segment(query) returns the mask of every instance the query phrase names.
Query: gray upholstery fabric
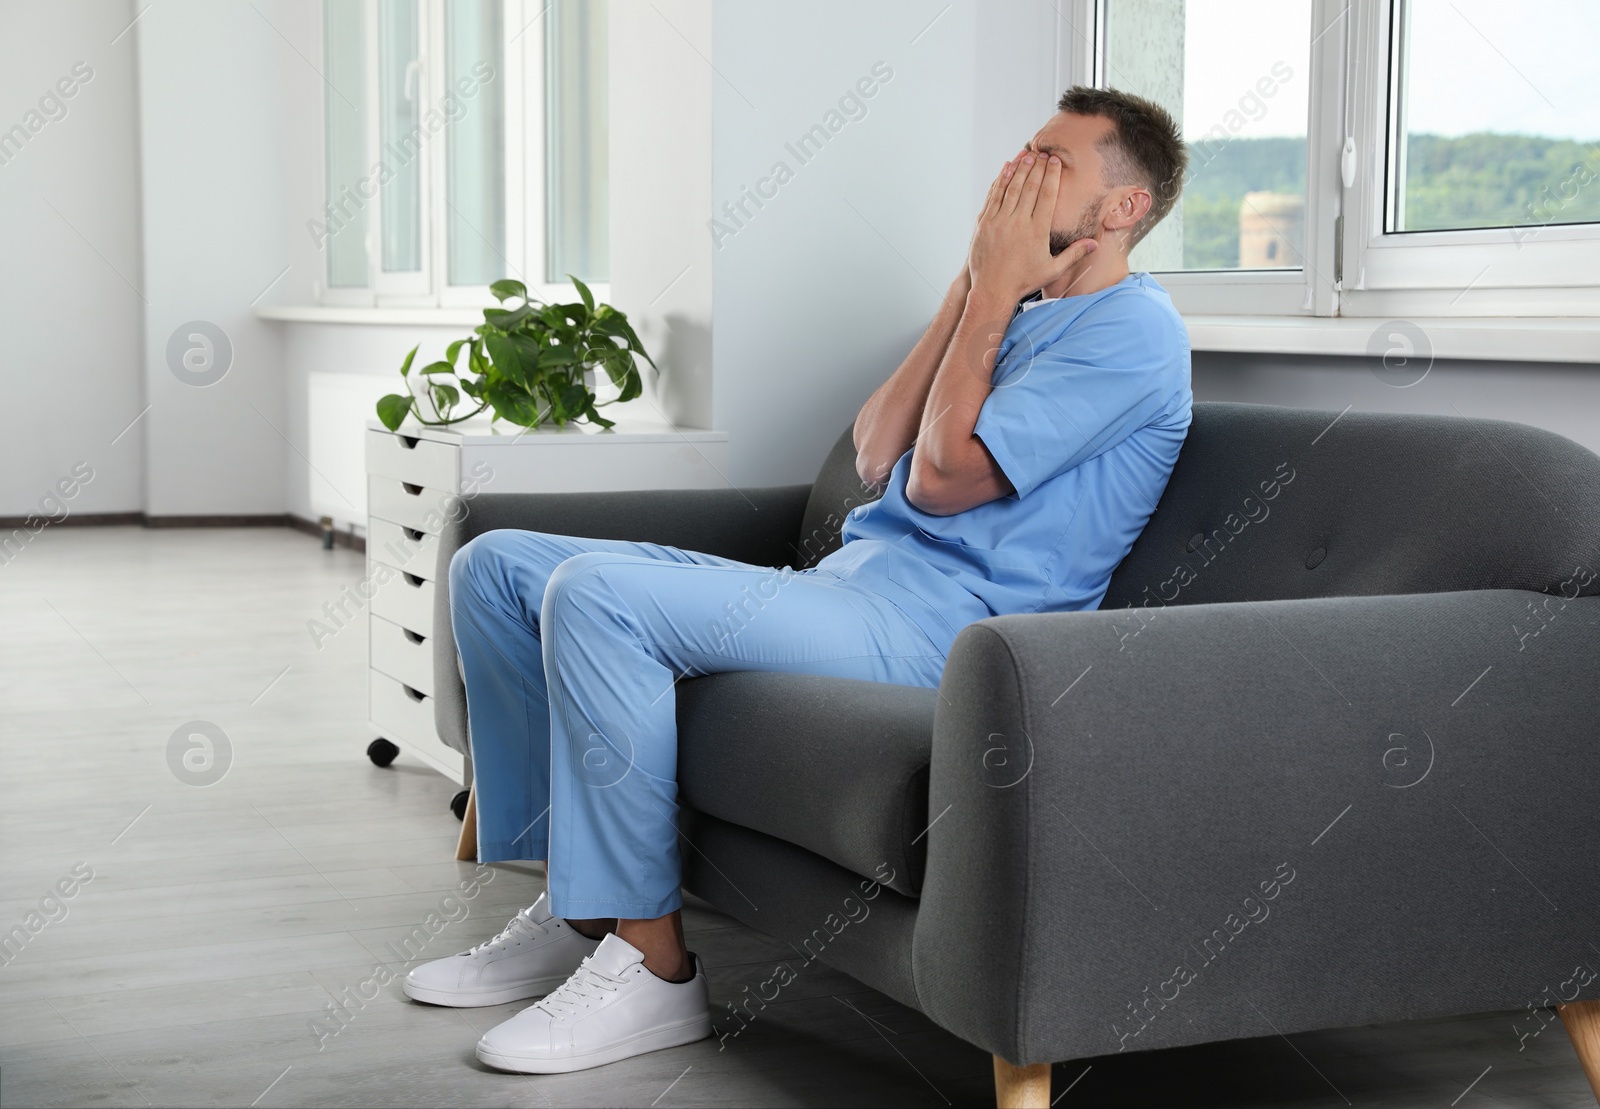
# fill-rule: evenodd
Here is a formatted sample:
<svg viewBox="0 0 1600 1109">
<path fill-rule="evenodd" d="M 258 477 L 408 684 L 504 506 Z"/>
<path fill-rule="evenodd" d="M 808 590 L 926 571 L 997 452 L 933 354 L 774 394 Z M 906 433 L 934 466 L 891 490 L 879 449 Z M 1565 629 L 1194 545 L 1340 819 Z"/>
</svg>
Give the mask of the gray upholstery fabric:
<svg viewBox="0 0 1600 1109">
<path fill-rule="evenodd" d="M 919 891 L 926 858 L 928 770 L 936 690 L 810 675 L 748 672 L 705 676 L 678 686 L 680 795 L 685 803 L 722 820 L 789 841 L 863 876 L 892 872 L 885 884 L 913 897 Z"/>
<path fill-rule="evenodd" d="M 1600 547 L 1600 458 L 1555 433 L 1513 423 L 1439 416 L 1324 412 L 1241 404 L 1195 404 L 1192 426 L 1159 507 L 1111 582 L 1101 608 L 1294 597 L 1412 593 L 1495 588 L 1550 589 Z M 1274 477 L 1282 463 L 1294 479 L 1285 484 Z"/>
<path fill-rule="evenodd" d="M 646 541 L 696 550 L 761 565 L 785 565 L 792 556 L 793 542 L 809 492 L 808 485 L 744 490 L 684 490 L 582 494 L 483 494 L 464 502 L 466 511 L 446 525 L 440 537 L 434 599 L 435 653 L 435 723 L 441 739 L 464 755 L 468 750 L 465 697 L 451 628 L 448 569 L 453 554 L 478 534 L 504 527 L 594 538 Z"/>
<path fill-rule="evenodd" d="M 911 973 L 912 937 L 918 902 L 787 842 L 683 808 L 680 828 L 691 847 L 683 852 L 684 888 L 747 924 L 791 945 L 796 957 L 782 961 L 794 977 L 803 982 L 808 964 L 815 960 L 850 975 L 910 1007 L 918 1004 Z M 746 1017 L 718 1021 L 719 1030 L 735 1029 Z M 757 988 L 770 1001 L 774 991 Z"/>
<path fill-rule="evenodd" d="M 1600 904 L 1600 839 L 1591 810 L 1600 763 L 1595 721 L 1600 719 L 1600 598 L 1560 600 L 1514 590 L 1169 607 L 1123 651 L 1110 612 L 1005 617 L 978 622 L 961 632 L 948 662 L 934 739 L 930 811 L 950 811 L 933 826 L 915 939 L 915 977 L 922 1010 L 959 1036 L 1022 1063 L 1327 1027 L 1524 1007 L 1597 958 L 1587 944 Z M 1028 756 L 998 769 L 987 754 L 1002 741 Z M 1277 880 L 1281 863 L 1295 875 L 1267 901 L 1260 886 Z M 1581 993 L 1600 998 L 1600 979 Z"/>
<path fill-rule="evenodd" d="M 796 568 L 809 568 L 842 545 L 840 533 L 846 514 L 854 507 L 877 500 L 881 493 L 861 481 L 855 470 L 856 452 L 852 442 L 853 426 L 846 428 L 824 461 L 809 497 L 795 549 L 800 561 L 794 564 Z"/>
<path fill-rule="evenodd" d="M 1115 575 L 1100 612 L 1000 617 L 961 632 L 938 693 L 777 675 L 725 675 L 685 682 L 679 692 L 686 887 L 742 920 L 797 945 L 811 935 L 823 961 L 903 1001 L 982 1048 L 1024 1063 L 1325 1027 L 1545 1004 L 1581 963 L 1600 966 L 1584 929 L 1600 908 L 1600 844 L 1588 812 L 1600 766 L 1595 720 L 1600 720 L 1600 458 L 1553 434 L 1502 422 L 1200 404 L 1176 470 L 1151 522 Z M 810 565 L 836 547 L 844 513 L 874 496 L 857 482 L 848 431 L 810 489 L 482 498 L 440 538 L 440 566 L 470 536 L 499 526 L 669 542 L 766 564 Z M 895 871 L 865 920 L 823 943 L 853 891 L 880 861 Z M 442 680 L 436 711 L 441 733 L 466 745 L 460 684 Z M 446 588 L 438 589 L 440 675 L 456 676 Z M 931 757 L 927 798 L 917 801 L 923 757 Z M 1600 978 L 1579 995 L 1600 998 Z"/>
</svg>

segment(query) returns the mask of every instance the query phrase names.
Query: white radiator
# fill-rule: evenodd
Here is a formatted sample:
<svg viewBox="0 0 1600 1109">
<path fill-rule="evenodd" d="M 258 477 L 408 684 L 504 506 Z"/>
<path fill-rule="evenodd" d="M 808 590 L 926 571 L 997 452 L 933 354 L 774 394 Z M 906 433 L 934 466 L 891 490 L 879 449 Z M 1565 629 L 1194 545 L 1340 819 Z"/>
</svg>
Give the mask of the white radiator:
<svg viewBox="0 0 1600 1109">
<path fill-rule="evenodd" d="M 368 421 L 376 418 L 375 404 L 382 395 L 397 391 L 398 382 L 394 374 L 377 375 L 312 372 L 309 376 L 309 498 L 313 514 L 332 517 L 340 530 L 348 530 L 353 523 L 364 533 L 367 519 L 366 477 L 364 452 L 365 434 Z"/>
</svg>

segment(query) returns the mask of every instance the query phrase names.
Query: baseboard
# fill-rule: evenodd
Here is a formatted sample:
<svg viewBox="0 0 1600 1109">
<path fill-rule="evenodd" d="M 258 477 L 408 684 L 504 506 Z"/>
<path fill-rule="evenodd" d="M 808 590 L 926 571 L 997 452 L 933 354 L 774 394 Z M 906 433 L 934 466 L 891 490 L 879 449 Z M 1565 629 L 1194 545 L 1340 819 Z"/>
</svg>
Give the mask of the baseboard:
<svg viewBox="0 0 1600 1109">
<path fill-rule="evenodd" d="M 76 513 L 50 523 L 50 527 L 92 527 L 139 526 L 155 529 L 187 528 L 286 527 L 322 539 L 323 530 L 320 524 L 293 514 L 152 516 L 141 512 L 121 512 L 117 513 Z M 334 530 L 334 542 L 336 546 L 364 553 L 366 548 L 365 538 L 348 531 L 342 532 Z M 28 527 L 30 519 L 36 523 L 41 516 L 0 517 L 0 532 Z"/>
<path fill-rule="evenodd" d="M 78 526 L 119 526 L 142 525 L 144 521 L 144 514 L 139 512 L 84 514 L 72 514 L 63 519 L 49 522 L 49 527 Z M 47 518 L 36 513 L 28 516 L 8 517 L 0 517 L 0 529 L 7 530 L 20 529 Z"/>
<path fill-rule="evenodd" d="M 146 514 L 142 521 L 144 527 L 151 528 L 206 528 L 229 527 L 279 527 L 290 526 L 291 518 L 289 514 L 240 515 L 175 515 L 153 516 Z"/>
<path fill-rule="evenodd" d="M 364 553 L 366 549 L 365 537 L 353 535 L 353 531 L 342 531 L 334 530 L 334 542 L 336 546 Z M 316 522 L 290 514 L 288 518 L 288 526 L 294 529 L 319 538 L 323 537 L 323 528 Z"/>
</svg>

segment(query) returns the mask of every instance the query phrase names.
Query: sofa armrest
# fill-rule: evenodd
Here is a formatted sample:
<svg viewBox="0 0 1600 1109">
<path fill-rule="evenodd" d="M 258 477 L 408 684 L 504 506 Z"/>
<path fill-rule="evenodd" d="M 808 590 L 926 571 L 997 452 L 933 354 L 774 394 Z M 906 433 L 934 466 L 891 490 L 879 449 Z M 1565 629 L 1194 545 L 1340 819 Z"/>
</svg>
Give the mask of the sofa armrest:
<svg viewBox="0 0 1600 1109">
<path fill-rule="evenodd" d="M 787 565 L 800 557 L 796 546 L 811 486 L 796 485 L 740 490 L 667 490 L 548 494 L 484 494 L 461 500 L 440 534 L 434 593 L 434 631 L 435 724 L 442 740 L 456 750 L 468 755 L 465 696 L 451 627 L 448 570 L 453 554 L 476 535 L 496 529 L 516 529 L 592 538 L 653 542 L 722 556 L 759 565 Z"/>
<path fill-rule="evenodd" d="M 1024 1064 L 1326 1027 L 1525 1007 L 1523 1034 L 1541 1029 L 1535 1008 L 1575 997 L 1600 964 L 1584 930 L 1600 911 L 1600 823 L 1592 816 L 1600 772 L 1600 597 L 1576 597 L 1508 590 L 1178 606 L 1136 616 L 1133 609 L 995 618 L 966 627 L 954 643 L 941 686 L 931 767 L 928 861 L 914 943 L 915 980 L 922 1008 L 942 1026 L 998 1055 Z M 1512 1057 L 1522 1048 L 1508 1016 L 1505 1048 Z"/>
</svg>

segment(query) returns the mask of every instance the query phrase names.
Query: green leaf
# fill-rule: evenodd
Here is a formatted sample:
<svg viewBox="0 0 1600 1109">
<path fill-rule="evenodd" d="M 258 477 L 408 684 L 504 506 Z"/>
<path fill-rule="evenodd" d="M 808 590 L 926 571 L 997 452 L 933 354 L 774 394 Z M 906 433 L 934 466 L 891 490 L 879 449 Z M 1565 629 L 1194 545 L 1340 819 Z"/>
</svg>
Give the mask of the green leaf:
<svg viewBox="0 0 1600 1109">
<path fill-rule="evenodd" d="M 501 279 L 490 284 L 489 289 L 499 302 L 504 303 L 508 298 L 517 297 L 527 300 L 528 296 L 526 287 L 522 282 L 512 279 Z"/>
<path fill-rule="evenodd" d="M 462 339 L 452 342 L 447 348 L 445 362 L 453 367 L 457 359 L 460 349 L 464 346 L 474 342 L 474 340 L 468 339 Z"/>
<path fill-rule="evenodd" d="M 376 403 L 377 416 L 390 431 L 396 430 L 411 411 L 414 401 L 413 397 L 391 394 L 383 397 Z"/>
<path fill-rule="evenodd" d="M 424 367 L 419 373 L 423 375 L 449 375 L 455 372 L 454 367 L 451 362 L 443 361 L 435 361 Z"/>
<path fill-rule="evenodd" d="M 580 305 L 548 305 L 539 311 L 539 319 L 550 328 L 564 330 L 569 330 L 574 326 L 572 320 Z"/>
<path fill-rule="evenodd" d="M 539 425 L 543 414 L 535 397 L 502 383 L 494 383 L 485 388 L 485 397 L 494 408 L 497 416 L 519 426 L 534 427 Z"/>
<path fill-rule="evenodd" d="M 569 278 L 578 291 L 588 313 L 592 315 L 595 310 L 595 301 L 591 291 L 582 281 L 569 273 Z"/>
<path fill-rule="evenodd" d="M 491 334 L 486 337 L 485 342 L 496 373 L 490 372 L 490 377 L 498 376 L 514 383 L 524 390 L 531 389 L 538 378 L 538 349 L 528 349 L 532 345 L 522 336 Z"/>
<path fill-rule="evenodd" d="M 461 379 L 459 383 L 461 391 L 467 395 L 476 399 L 482 399 L 482 389 L 479 383 L 468 379 Z"/>
<path fill-rule="evenodd" d="M 560 366 L 571 366 L 579 362 L 581 357 L 580 352 L 572 346 L 557 343 L 543 347 L 539 352 L 538 361 L 541 368 Z"/>
<path fill-rule="evenodd" d="M 441 415 L 448 418 L 450 412 L 460 400 L 460 393 L 453 386 L 442 384 L 434 384 L 431 391 L 434 405 Z"/>
<path fill-rule="evenodd" d="M 421 344 L 419 344 L 411 349 L 405 357 L 400 370 L 402 376 L 407 376 L 413 361 Z"/>
<path fill-rule="evenodd" d="M 565 412 L 575 415 L 583 414 L 593 400 L 592 396 L 581 382 L 574 382 L 566 387 L 561 396 L 561 407 Z"/>
<path fill-rule="evenodd" d="M 615 421 L 610 420 L 600 415 L 592 402 L 585 411 L 584 416 L 586 420 L 597 425 L 608 429 L 615 426 Z"/>
<path fill-rule="evenodd" d="M 535 311 L 530 304 L 526 304 L 514 310 L 484 309 L 485 326 L 508 332 L 515 329 Z"/>
</svg>

